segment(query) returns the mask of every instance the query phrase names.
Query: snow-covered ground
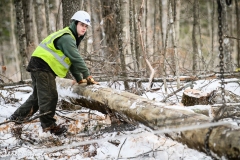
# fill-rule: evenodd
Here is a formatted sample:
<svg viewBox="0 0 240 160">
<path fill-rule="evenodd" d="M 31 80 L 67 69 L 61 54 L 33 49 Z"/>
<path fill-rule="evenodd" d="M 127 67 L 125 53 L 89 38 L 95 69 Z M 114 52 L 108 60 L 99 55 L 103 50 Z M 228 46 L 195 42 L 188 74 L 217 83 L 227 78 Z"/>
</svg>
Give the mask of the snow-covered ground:
<svg viewBox="0 0 240 160">
<path fill-rule="evenodd" d="M 23 125 L 17 126 L 12 123 L 0 124 L 0 159 L 9 159 L 13 160 L 18 159 L 55 159 L 96 160 L 128 159 L 167 160 L 211 160 L 212 158 L 201 152 L 188 148 L 187 146 L 172 140 L 161 134 L 157 134 L 147 127 L 141 125 L 136 129 L 132 131 L 110 132 L 103 133 L 98 130 L 103 126 L 109 126 L 111 123 L 108 116 L 96 111 L 91 111 L 85 108 L 74 111 L 64 111 L 57 107 L 56 118 L 58 124 L 64 124 L 68 126 L 68 133 L 61 136 L 57 136 L 42 131 L 39 120 L 37 119 L 31 122 Z M 31 93 L 25 92 L 21 90 L 31 90 L 31 87 L 27 86 L 17 88 L 19 91 L 0 89 L 0 123 L 5 122 L 6 118 L 10 116 L 28 97 Z M 195 83 L 193 87 L 207 93 L 217 89 L 220 85 L 219 81 L 200 80 Z M 158 101 L 160 101 L 167 95 L 162 88 L 154 92 L 147 92 L 141 96 Z M 238 83 L 227 83 L 225 86 L 226 89 L 240 96 L 240 88 Z M 183 91 L 179 92 L 177 97 L 172 95 L 169 102 L 177 104 L 180 102 Z M 59 90 L 59 102 L 67 95 L 72 94 L 67 90 Z M 158 88 L 161 84 L 156 83 L 154 87 Z M 228 79 L 225 81 L 234 81 L 238 79 Z M 116 87 L 121 90 L 123 86 Z M 18 137 L 20 131 L 22 137 Z M 171 93 L 172 89 L 167 92 Z M 103 83 L 100 85 L 107 85 Z"/>
</svg>

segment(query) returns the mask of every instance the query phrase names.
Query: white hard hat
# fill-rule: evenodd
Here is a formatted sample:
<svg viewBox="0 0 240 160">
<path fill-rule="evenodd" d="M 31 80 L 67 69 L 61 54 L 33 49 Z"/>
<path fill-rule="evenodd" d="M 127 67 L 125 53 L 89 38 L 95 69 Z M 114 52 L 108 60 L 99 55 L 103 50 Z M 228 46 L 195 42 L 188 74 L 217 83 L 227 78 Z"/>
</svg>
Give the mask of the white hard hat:
<svg viewBox="0 0 240 160">
<path fill-rule="evenodd" d="M 91 23 L 91 19 L 90 16 L 87 12 L 83 11 L 78 11 L 72 16 L 71 20 L 76 20 L 88 25 L 89 26 L 91 26 L 90 21 Z"/>
</svg>

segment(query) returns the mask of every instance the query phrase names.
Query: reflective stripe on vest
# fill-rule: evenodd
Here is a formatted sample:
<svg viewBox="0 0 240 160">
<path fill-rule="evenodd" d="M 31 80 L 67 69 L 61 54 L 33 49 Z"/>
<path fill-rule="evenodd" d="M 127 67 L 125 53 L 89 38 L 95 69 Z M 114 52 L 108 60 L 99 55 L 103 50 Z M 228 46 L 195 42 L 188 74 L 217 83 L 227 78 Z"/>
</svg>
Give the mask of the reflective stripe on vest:
<svg viewBox="0 0 240 160">
<path fill-rule="evenodd" d="M 70 66 L 63 60 L 67 57 L 65 55 L 61 57 L 53 51 L 47 47 L 47 43 L 40 43 L 39 46 L 40 46 L 52 54 L 59 62 L 60 64 L 61 62 L 61 66 L 62 65 L 67 69 L 69 69 Z"/>
<path fill-rule="evenodd" d="M 56 53 L 47 47 L 47 45 L 51 43 L 55 38 L 64 33 L 66 33 L 66 30 L 62 31 L 57 34 L 56 34 L 50 38 L 51 39 L 44 43 L 43 42 L 38 45 L 40 46 L 52 54 L 66 69 L 69 69 L 70 66 L 63 60 L 67 57 L 65 55 L 61 57 Z M 71 34 L 70 31 L 69 33 Z"/>
</svg>

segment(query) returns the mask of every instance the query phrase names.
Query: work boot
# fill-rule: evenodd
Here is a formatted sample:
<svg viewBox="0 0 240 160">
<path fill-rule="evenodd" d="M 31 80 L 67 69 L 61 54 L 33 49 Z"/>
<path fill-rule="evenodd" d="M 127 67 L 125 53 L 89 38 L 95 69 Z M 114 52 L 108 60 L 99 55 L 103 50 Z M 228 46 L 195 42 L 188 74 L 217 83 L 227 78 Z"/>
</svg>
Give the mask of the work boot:
<svg viewBox="0 0 240 160">
<path fill-rule="evenodd" d="M 7 120 L 14 121 L 16 121 L 18 118 L 18 116 L 13 114 L 8 118 L 7 119 Z"/>
<path fill-rule="evenodd" d="M 65 126 L 57 125 L 56 124 L 50 127 L 48 127 L 42 130 L 45 132 L 50 131 L 50 133 L 56 135 L 60 135 L 66 132 L 67 130 L 67 128 Z"/>
<path fill-rule="evenodd" d="M 23 117 L 13 114 L 8 118 L 7 119 L 7 120 L 12 121 L 13 121 L 17 124 L 21 124 L 22 123 L 26 120 L 28 120 L 23 118 Z"/>
</svg>

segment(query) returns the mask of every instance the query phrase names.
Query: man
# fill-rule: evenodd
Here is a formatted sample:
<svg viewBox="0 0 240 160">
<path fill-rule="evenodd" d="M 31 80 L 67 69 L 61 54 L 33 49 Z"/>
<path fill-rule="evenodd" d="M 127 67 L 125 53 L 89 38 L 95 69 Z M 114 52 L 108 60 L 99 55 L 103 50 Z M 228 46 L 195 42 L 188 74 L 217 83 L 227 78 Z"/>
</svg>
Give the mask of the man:
<svg viewBox="0 0 240 160">
<path fill-rule="evenodd" d="M 56 76 L 65 77 L 69 69 L 75 79 L 77 83 L 99 84 L 90 76 L 89 71 L 84 61 L 81 57 L 78 51 L 78 47 L 85 34 L 90 23 L 90 16 L 87 12 L 83 11 L 77 11 L 72 17 L 70 26 L 58 31 L 53 33 L 44 39 L 39 45 L 33 53 L 31 57 L 30 61 L 27 67 L 27 71 L 31 73 L 33 92 L 24 104 L 23 104 L 13 113 L 9 119 L 17 122 L 21 121 L 21 122 L 27 119 L 39 110 L 40 114 L 42 114 L 51 111 L 51 113 L 40 117 L 41 126 L 45 132 L 49 131 L 55 135 L 59 135 L 67 131 L 66 127 L 62 126 L 56 124 L 56 120 L 54 118 L 58 97 L 55 80 Z"/>
</svg>

